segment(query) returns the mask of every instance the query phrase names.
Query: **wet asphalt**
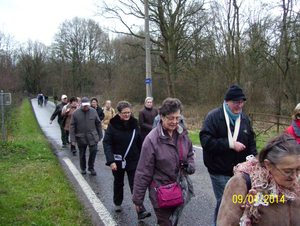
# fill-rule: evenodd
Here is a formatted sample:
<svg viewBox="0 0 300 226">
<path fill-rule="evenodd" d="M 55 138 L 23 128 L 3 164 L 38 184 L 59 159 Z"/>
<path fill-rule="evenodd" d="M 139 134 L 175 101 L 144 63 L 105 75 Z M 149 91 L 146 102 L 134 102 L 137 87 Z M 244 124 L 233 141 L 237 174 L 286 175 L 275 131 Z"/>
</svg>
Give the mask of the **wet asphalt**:
<svg viewBox="0 0 300 226">
<path fill-rule="evenodd" d="M 104 209 L 101 209 L 100 212 L 104 212 L 109 215 L 108 219 L 120 226 L 135 226 L 137 225 L 152 226 L 156 225 L 156 218 L 147 193 L 144 204 L 148 211 L 151 212 L 152 216 L 142 221 L 138 221 L 134 206 L 131 200 L 131 194 L 126 176 L 124 182 L 124 200 L 122 204 L 122 209 L 121 213 L 114 212 L 113 195 L 113 176 L 109 167 L 105 165 L 106 160 L 103 149 L 102 142 L 99 141 L 97 157 L 95 163 L 95 169 L 98 176 L 92 176 L 87 170 L 87 174 L 83 175 L 83 179 L 87 182 L 93 192 L 96 196 L 97 202 L 101 201 Z M 74 171 L 66 163 L 66 158 L 70 160 L 78 170 L 76 173 L 80 170 L 78 154 L 74 157 L 69 147 L 63 149 L 61 145 L 60 132 L 59 126 L 56 119 L 49 125 L 50 118 L 55 108 L 54 102 L 48 101 L 47 106 L 39 107 L 36 98 L 31 100 L 33 110 L 36 116 L 38 122 L 42 130 L 52 146 L 53 152 L 57 157 L 66 176 L 76 192 L 78 198 L 83 204 L 92 219 L 93 225 L 104 226 L 108 225 L 101 215 L 99 217 L 99 211 L 91 202 L 81 185 L 82 184 L 74 175 Z M 210 226 L 213 220 L 213 216 L 215 204 L 215 200 L 208 172 L 203 162 L 202 151 L 201 147 L 195 147 L 196 153 L 196 173 L 191 176 L 194 187 L 195 196 L 185 208 L 179 220 L 178 226 Z"/>
</svg>

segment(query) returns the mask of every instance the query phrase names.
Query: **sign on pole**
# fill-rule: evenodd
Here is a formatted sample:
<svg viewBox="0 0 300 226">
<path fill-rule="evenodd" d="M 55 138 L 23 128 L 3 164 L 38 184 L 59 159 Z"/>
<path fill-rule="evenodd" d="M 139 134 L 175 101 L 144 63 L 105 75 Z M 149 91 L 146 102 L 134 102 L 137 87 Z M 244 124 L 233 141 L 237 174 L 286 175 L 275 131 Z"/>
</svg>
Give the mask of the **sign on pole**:
<svg viewBox="0 0 300 226">
<path fill-rule="evenodd" d="M 146 84 L 151 84 L 152 82 L 151 78 L 147 78 L 146 80 Z"/>
<path fill-rule="evenodd" d="M 1 95 L 0 101 L 0 105 L 7 105 L 11 105 L 11 94 L 9 93 L 1 93 L 2 97 Z M 3 100 L 3 104 L 2 103 Z"/>
<path fill-rule="evenodd" d="M 152 97 L 152 84 L 151 86 L 152 82 L 151 78 L 147 78 L 146 81 L 146 86 L 148 91 L 147 92 L 147 97 Z"/>
<path fill-rule="evenodd" d="M 9 93 L 3 93 L 3 90 L 1 90 L 0 97 L 1 112 L 2 118 L 2 129 L 3 141 L 5 141 L 5 130 L 4 113 L 4 105 L 11 105 L 11 94 Z"/>
</svg>

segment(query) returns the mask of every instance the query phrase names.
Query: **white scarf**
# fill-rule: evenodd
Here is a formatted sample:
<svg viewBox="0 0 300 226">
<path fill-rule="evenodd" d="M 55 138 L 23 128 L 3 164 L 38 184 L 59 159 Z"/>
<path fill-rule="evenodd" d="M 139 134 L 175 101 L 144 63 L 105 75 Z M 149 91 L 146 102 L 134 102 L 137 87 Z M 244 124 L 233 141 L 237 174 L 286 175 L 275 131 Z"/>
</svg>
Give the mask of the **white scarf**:
<svg viewBox="0 0 300 226">
<path fill-rule="evenodd" d="M 230 124 L 229 117 L 226 111 L 225 106 L 226 103 L 223 103 L 223 108 L 226 122 L 228 131 L 228 134 L 229 146 L 232 150 L 234 147 L 234 143 L 237 139 L 239 133 L 240 127 L 240 118 L 241 116 L 238 117 L 235 123 L 234 130 L 234 132 L 233 137 L 230 129 Z"/>
</svg>

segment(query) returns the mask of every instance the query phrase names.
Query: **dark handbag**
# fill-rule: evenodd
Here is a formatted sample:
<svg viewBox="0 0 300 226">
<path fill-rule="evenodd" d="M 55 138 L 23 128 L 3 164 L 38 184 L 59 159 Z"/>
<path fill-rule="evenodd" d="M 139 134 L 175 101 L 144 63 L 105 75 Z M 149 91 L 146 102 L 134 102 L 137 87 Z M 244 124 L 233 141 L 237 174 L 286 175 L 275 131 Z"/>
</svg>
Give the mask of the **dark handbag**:
<svg viewBox="0 0 300 226">
<path fill-rule="evenodd" d="M 184 202 L 181 187 L 175 182 L 163 185 L 158 188 L 155 187 L 155 184 L 153 180 L 152 181 L 152 185 L 154 188 L 157 194 L 157 199 L 159 207 L 163 209 L 168 208 L 177 207 L 183 204 Z M 183 152 L 182 147 L 181 138 L 179 138 L 180 142 L 181 164 L 183 161 Z"/>
</svg>

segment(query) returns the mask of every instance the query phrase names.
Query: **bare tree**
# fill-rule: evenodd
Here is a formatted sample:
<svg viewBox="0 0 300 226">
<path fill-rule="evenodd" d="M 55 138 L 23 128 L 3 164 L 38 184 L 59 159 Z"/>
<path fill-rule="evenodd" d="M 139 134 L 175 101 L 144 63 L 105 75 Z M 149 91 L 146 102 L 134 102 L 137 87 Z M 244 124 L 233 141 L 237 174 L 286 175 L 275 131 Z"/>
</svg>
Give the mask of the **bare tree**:
<svg viewBox="0 0 300 226">
<path fill-rule="evenodd" d="M 247 18 L 241 11 L 246 12 L 245 7 L 242 7 L 245 0 L 230 0 L 228 1 L 213 1 L 211 5 L 211 12 L 213 16 L 213 27 L 215 35 L 215 55 L 219 60 L 222 72 L 225 76 L 227 84 L 241 84 L 242 58 L 242 54 L 241 45 L 243 28 Z"/>
<path fill-rule="evenodd" d="M 113 96 L 117 98 L 128 99 L 139 102 L 142 101 L 143 97 L 141 99 L 141 93 L 144 93 L 145 86 L 143 86 L 144 80 L 138 79 L 145 74 L 145 64 L 143 63 L 145 58 L 145 53 L 140 47 L 142 40 L 131 36 L 123 35 L 119 35 L 112 43 L 114 51 L 114 56 L 113 63 L 116 67 L 112 75 L 111 86 L 113 90 Z"/>
<path fill-rule="evenodd" d="M 57 66 L 57 70 L 61 73 L 62 83 L 63 90 L 68 90 L 73 93 L 81 93 L 89 90 L 95 82 L 95 78 L 99 79 L 99 67 L 102 60 L 103 62 L 103 45 L 105 38 L 104 32 L 96 22 L 90 19 L 84 19 L 76 17 L 71 20 L 66 20 L 60 25 L 58 33 L 55 36 L 55 40 L 52 46 L 52 58 Z"/>
<path fill-rule="evenodd" d="M 43 91 L 43 84 L 42 80 L 46 77 L 46 63 L 48 50 L 46 46 L 42 43 L 36 41 L 34 42 L 28 39 L 27 45 L 20 47 L 19 64 L 20 72 L 24 80 L 26 85 L 26 89 L 29 93 L 33 93 L 35 94 L 39 93 Z"/>
<path fill-rule="evenodd" d="M 149 2 L 150 40 L 152 43 L 152 53 L 159 56 L 163 64 L 161 64 L 163 72 L 164 70 L 168 94 L 170 96 L 176 96 L 176 90 L 175 86 L 178 72 L 182 70 L 182 66 L 185 62 L 183 60 L 184 58 L 182 54 L 185 53 L 186 49 L 191 47 L 189 44 L 189 40 L 193 34 L 193 26 L 196 17 L 194 15 L 204 9 L 204 3 L 194 0 L 153 0 Z M 125 16 L 132 16 L 138 19 L 144 19 L 144 1 L 130 0 L 117 0 L 118 5 L 112 6 L 104 2 L 104 11 L 99 11 L 99 14 L 107 18 L 117 19 L 127 28 L 127 32 L 115 30 L 115 32 L 131 35 L 142 39 L 146 38 L 134 30 L 126 20 Z M 98 6 L 100 10 L 102 8 Z"/>
<path fill-rule="evenodd" d="M 18 58 L 18 54 L 17 50 L 18 44 L 14 39 L 13 37 L 0 31 L 0 89 L 14 91 L 18 91 L 23 89 L 24 85 L 18 75 L 17 67 L 16 66 Z"/>
<path fill-rule="evenodd" d="M 294 93 L 299 91 L 298 87 L 295 90 L 295 85 L 298 86 L 294 81 L 299 81 L 299 73 L 298 69 L 299 59 L 299 52 L 297 52 L 297 46 L 299 43 L 299 26 L 296 25 L 299 24 L 299 12 L 294 11 L 294 6 L 295 1 L 291 0 L 282 0 L 277 7 L 281 9 L 281 16 L 277 16 L 274 21 L 275 26 L 273 31 L 269 37 L 269 51 L 266 52 L 266 59 L 274 67 L 274 71 L 276 84 L 275 83 L 276 88 L 274 94 L 276 98 L 277 114 L 282 114 L 284 110 L 283 105 L 283 98 L 285 99 L 289 109 L 291 113 L 295 106 L 291 104 L 291 96 L 296 94 Z"/>
</svg>

